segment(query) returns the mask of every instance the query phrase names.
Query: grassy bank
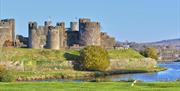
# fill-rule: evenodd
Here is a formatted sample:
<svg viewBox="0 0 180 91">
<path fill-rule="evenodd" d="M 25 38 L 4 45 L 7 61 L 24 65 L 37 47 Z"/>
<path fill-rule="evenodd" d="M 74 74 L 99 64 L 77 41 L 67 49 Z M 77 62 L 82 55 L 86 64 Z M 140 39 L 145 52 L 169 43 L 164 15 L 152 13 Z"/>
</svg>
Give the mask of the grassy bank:
<svg viewBox="0 0 180 91">
<path fill-rule="evenodd" d="M 18 80 L 38 80 L 59 78 L 76 79 L 84 77 L 92 77 L 102 75 L 114 74 L 118 74 L 146 72 L 155 72 L 164 69 L 158 68 L 154 68 L 154 63 L 151 63 L 154 61 L 148 60 L 144 60 L 145 58 L 137 52 L 132 49 L 120 50 L 108 50 L 109 56 L 114 61 L 112 62 L 111 60 L 111 64 L 109 68 L 114 70 L 109 71 L 109 72 L 97 74 L 97 72 L 79 71 L 75 70 L 74 67 L 73 62 L 76 62 L 78 59 L 80 54 L 78 50 L 67 50 L 63 49 L 59 50 L 41 49 L 34 49 L 14 48 L 2 48 L 4 49 L 0 49 L 0 64 L 5 64 L 7 65 L 9 69 L 13 69 L 16 74 L 17 81 Z"/>
<path fill-rule="evenodd" d="M 38 81 L 42 80 L 46 80 L 61 79 L 67 79 L 71 80 L 80 79 L 94 78 L 95 74 L 95 72 L 82 71 L 68 70 L 63 70 L 61 71 L 48 71 L 44 72 L 40 71 L 33 71 L 35 72 L 30 71 L 20 72 L 16 72 L 16 80 L 19 81 L 27 81 L 40 80 Z"/>
<path fill-rule="evenodd" d="M 156 71 L 166 70 L 165 68 L 157 67 L 156 68 L 157 61 L 153 59 L 149 58 L 146 58 L 139 53 L 135 51 L 132 49 L 127 49 L 125 50 L 108 50 L 109 55 L 111 59 L 109 60 L 111 61 L 110 65 L 108 69 L 109 70 L 111 71 L 110 74 L 118 74 L 135 73 L 152 72 L 158 72 Z"/>
<path fill-rule="evenodd" d="M 141 83 L 136 83 L 133 87 L 131 86 L 132 82 L 17 82 L 13 83 L 0 83 L 0 91 L 180 91 L 180 85 L 179 87 L 180 82 L 161 82 L 151 83 L 147 83 L 139 82 Z"/>
</svg>

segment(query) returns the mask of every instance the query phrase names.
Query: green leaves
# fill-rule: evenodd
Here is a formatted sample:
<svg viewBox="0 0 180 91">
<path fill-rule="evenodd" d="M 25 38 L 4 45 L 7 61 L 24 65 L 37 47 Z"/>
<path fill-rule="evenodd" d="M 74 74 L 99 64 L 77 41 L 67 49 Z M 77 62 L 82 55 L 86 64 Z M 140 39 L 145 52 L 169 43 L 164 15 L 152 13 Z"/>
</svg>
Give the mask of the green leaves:
<svg viewBox="0 0 180 91">
<path fill-rule="evenodd" d="M 149 57 L 157 60 L 158 58 L 158 54 L 157 49 L 152 47 L 147 47 L 149 48 L 145 48 L 145 49 L 141 54 L 145 56 L 145 57 Z"/>
<path fill-rule="evenodd" d="M 98 46 L 89 46 L 85 47 L 85 48 L 81 50 L 80 54 L 81 60 L 82 58 L 82 63 L 85 68 L 85 69 L 90 70 L 92 70 L 105 71 L 107 67 L 108 67 L 110 63 L 108 53 L 106 50 Z"/>
</svg>

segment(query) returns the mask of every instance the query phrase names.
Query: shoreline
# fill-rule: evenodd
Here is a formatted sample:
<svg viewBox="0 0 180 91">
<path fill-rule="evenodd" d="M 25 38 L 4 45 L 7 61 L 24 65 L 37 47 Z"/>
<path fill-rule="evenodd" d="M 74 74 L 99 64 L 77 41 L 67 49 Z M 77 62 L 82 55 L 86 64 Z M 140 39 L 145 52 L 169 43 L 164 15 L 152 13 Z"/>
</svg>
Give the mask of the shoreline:
<svg viewBox="0 0 180 91">
<path fill-rule="evenodd" d="M 16 78 L 17 83 L 18 82 L 22 82 L 26 81 L 24 82 L 29 81 L 27 82 L 36 81 L 34 82 L 39 81 L 62 81 L 60 80 L 64 81 L 68 81 L 66 80 L 73 81 L 84 81 L 86 82 L 94 80 L 94 79 L 103 77 L 115 75 L 128 74 L 149 73 L 157 72 L 167 70 L 167 68 L 161 67 L 159 67 L 155 68 L 151 70 L 121 70 L 111 71 L 101 72 L 97 71 L 93 72 L 90 72 L 84 71 L 90 74 L 74 75 L 79 73 L 77 72 L 78 73 L 74 73 L 71 75 L 47 75 L 31 76 L 25 76 L 27 77 L 20 76 Z M 82 72 L 84 72 L 83 70 Z"/>
<path fill-rule="evenodd" d="M 166 62 L 180 62 L 180 59 L 174 59 L 172 60 L 160 60 L 156 61 L 159 63 Z"/>
</svg>

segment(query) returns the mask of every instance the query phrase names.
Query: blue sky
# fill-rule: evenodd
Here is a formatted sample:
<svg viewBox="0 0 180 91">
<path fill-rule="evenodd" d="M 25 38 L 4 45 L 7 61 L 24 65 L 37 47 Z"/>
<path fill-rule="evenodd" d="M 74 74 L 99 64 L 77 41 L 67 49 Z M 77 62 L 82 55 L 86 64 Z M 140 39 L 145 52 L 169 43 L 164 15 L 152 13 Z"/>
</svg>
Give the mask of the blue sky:
<svg viewBox="0 0 180 91">
<path fill-rule="evenodd" d="M 28 21 L 37 21 L 39 25 L 43 25 L 44 21 L 46 21 L 50 17 L 54 24 L 59 21 L 64 21 L 69 28 L 69 22 L 77 20 L 74 18 L 84 18 L 82 17 L 90 18 L 94 21 L 98 21 L 101 22 L 102 30 L 103 32 L 107 32 L 109 35 L 114 36 L 117 40 L 122 41 L 128 40 L 129 41 L 142 42 L 146 42 L 162 40 L 167 39 L 180 38 L 180 0 L 0 0 L 0 19 L 9 18 L 15 18 L 16 22 L 16 34 L 21 34 L 28 37 L 28 26 L 27 28 Z"/>
</svg>

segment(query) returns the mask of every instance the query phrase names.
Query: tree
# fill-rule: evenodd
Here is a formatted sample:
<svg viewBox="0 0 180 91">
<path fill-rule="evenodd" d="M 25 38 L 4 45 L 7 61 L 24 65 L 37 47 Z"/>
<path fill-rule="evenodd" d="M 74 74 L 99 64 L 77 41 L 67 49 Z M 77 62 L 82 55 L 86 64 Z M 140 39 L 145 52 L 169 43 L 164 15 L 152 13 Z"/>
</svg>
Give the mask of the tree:
<svg viewBox="0 0 180 91">
<path fill-rule="evenodd" d="M 83 67 L 87 70 L 91 70 L 95 71 L 93 70 L 101 71 L 105 71 L 107 67 L 108 67 L 110 63 L 108 53 L 105 49 L 98 46 L 88 46 L 86 47 L 80 51 L 80 56 L 82 61 Z"/>
<path fill-rule="evenodd" d="M 158 58 L 158 52 L 156 48 L 150 47 L 146 47 L 148 48 L 144 48 L 146 49 L 142 52 L 141 53 L 143 56 L 152 58 L 157 60 Z"/>
</svg>

